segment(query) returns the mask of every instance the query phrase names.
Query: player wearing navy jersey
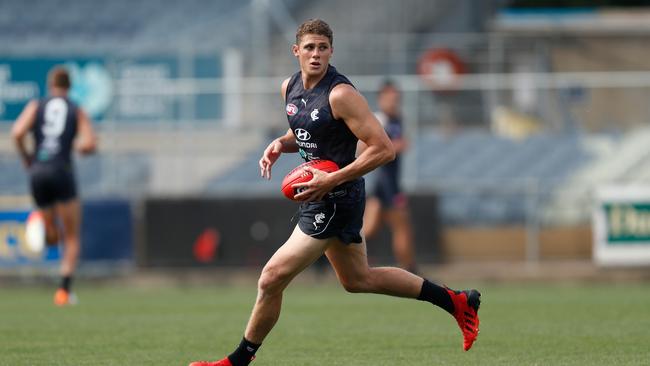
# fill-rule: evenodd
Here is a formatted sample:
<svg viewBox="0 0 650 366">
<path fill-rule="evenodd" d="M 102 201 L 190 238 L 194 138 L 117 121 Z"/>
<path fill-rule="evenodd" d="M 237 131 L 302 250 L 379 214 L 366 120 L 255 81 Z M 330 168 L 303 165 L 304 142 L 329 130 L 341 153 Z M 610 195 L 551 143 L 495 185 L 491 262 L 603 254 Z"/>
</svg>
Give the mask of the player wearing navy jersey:
<svg viewBox="0 0 650 366">
<path fill-rule="evenodd" d="M 59 221 L 62 226 L 64 247 L 60 270 L 62 278 L 61 283 L 54 296 L 54 303 L 60 306 L 72 303 L 71 284 L 80 252 L 80 225 L 81 215 L 71 154 L 74 148 L 81 154 L 90 154 L 96 150 L 96 140 L 90 119 L 82 109 L 68 99 L 68 91 L 71 85 L 68 71 L 62 67 L 55 67 L 48 74 L 48 96 L 40 100 L 33 100 L 28 103 L 14 124 L 12 134 L 16 147 L 24 165 L 29 172 L 31 193 L 35 204 L 41 212 L 45 223 L 47 245 L 56 245 L 59 241 Z M 34 140 L 34 151 L 29 151 L 24 140 L 30 131 Z"/>
<path fill-rule="evenodd" d="M 393 252 L 400 267 L 416 273 L 416 265 L 413 244 L 413 237 L 406 197 L 402 191 L 399 179 L 401 165 L 400 156 L 407 148 L 408 143 L 403 133 L 400 111 L 400 103 L 401 97 L 400 92 L 392 82 L 387 81 L 380 87 L 378 95 L 378 103 L 379 111 L 375 114 L 390 138 L 396 153 L 396 159 L 380 167 L 372 173 L 375 178 L 367 200 L 364 218 L 364 233 L 367 239 L 376 234 L 384 221 L 391 228 Z M 358 151 L 362 151 L 365 146 L 362 142 Z"/>
<path fill-rule="evenodd" d="M 299 26 L 292 51 L 300 66 L 300 72 L 283 82 L 281 87 L 290 127 L 286 133 L 269 144 L 259 162 L 261 175 L 269 180 L 273 165 L 282 153 L 299 153 L 305 160 L 326 159 L 335 161 L 341 169 L 330 174 L 306 167 L 314 176 L 311 181 L 294 185 L 303 189 L 294 197 L 301 202 L 298 224 L 288 239 L 275 253 L 263 268 L 258 283 L 258 295 L 241 343 L 229 356 L 216 362 L 194 361 L 190 366 L 241 366 L 250 364 L 256 352 L 279 318 L 283 292 L 294 277 L 325 253 L 343 287 L 350 292 L 374 293 L 425 300 L 442 307 L 456 317 L 465 337 L 465 350 L 470 347 L 478 331 L 477 313 L 480 295 L 476 290 L 456 292 L 429 282 L 403 269 L 391 267 L 372 268 L 368 265 L 365 242 L 360 232 L 365 204 L 363 175 L 394 159 L 395 154 L 390 140 L 370 109 L 366 101 L 344 76 L 328 63 L 332 55 L 332 30 L 323 20 L 311 19 Z M 368 147 L 355 158 L 358 139 Z"/>
</svg>

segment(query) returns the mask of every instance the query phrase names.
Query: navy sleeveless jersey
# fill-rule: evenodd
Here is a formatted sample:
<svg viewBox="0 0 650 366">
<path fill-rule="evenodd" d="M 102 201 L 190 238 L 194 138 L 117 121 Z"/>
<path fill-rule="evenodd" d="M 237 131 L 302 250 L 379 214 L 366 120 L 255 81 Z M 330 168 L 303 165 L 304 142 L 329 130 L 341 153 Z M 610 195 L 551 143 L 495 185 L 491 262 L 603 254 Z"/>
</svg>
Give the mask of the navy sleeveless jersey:
<svg viewBox="0 0 650 366">
<path fill-rule="evenodd" d="M 341 169 L 354 161 L 355 157 L 358 139 L 350 130 L 343 120 L 336 120 L 332 114 L 332 109 L 329 103 L 329 96 L 332 89 L 337 85 L 342 83 L 352 85 L 350 81 L 329 64 L 325 75 L 313 89 L 308 90 L 304 89 L 300 71 L 291 77 L 286 90 L 286 111 L 289 124 L 295 136 L 301 157 L 307 161 L 318 159 L 324 159 L 334 161 Z"/>
<path fill-rule="evenodd" d="M 77 106 L 67 98 L 61 97 L 49 97 L 39 101 L 37 112 L 36 120 L 32 130 L 35 142 L 35 161 L 38 163 L 60 163 L 71 164 L 71 155 L 73 142 L 77 132 Z"/>
</svg>

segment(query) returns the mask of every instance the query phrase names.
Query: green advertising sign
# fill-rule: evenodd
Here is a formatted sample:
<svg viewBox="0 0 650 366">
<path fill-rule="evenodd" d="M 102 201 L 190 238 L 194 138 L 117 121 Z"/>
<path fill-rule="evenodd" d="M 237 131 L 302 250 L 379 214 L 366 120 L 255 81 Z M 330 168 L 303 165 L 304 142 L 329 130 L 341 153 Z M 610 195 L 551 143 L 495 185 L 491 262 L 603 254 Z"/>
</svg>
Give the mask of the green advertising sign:
<svg viewBox="0 0 650 366">
<path fill-rule="evenodd" d="M 646 203 L 607 203 L 603 204 L 607 225 L 607 233 L 608 245 L 633 244 L 648 244 L 650 241 L 650 202 Z"/>
</svg>

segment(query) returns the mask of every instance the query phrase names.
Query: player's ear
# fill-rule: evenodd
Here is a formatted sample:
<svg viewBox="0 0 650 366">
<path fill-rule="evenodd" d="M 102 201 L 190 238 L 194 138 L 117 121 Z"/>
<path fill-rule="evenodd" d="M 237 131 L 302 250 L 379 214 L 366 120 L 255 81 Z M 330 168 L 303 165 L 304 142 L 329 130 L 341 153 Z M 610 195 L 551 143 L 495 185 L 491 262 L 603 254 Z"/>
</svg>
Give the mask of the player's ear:
<svg viewBox="0 0 650 366">
<path fill-rule="evenodd" d="M 299 55 L 299 45 L 295 44 L 293 44 L 292 47 L 292 52 L 295 57 L 298 57 Z"/>
</svg>

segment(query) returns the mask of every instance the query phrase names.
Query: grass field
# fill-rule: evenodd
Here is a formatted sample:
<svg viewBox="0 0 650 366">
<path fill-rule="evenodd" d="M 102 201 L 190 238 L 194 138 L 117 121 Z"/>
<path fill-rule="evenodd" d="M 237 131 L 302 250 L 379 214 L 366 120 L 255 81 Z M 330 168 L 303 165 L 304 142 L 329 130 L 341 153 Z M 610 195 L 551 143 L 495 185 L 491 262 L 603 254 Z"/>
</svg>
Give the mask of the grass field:
<svg viewBox="0 0 650 366">
<path fill-rule="evenodd" d="M 584 365 L 650 365 L 650 285 L 492 285 L 482 287 L 481 334 L 472 351 L 462 352 L 460 332 L 451 317 L 426 303 L 374 295 L 348 294 L 333 284 L 296 285 L 287 291 L 280 321 L 259 352 L 254 365 Z M 76 289 L 81 303 L 76 307 L 56 308 L 50 304 L 52 290 L 41 286 L 0 288 L 0 365 L 185 365 L 196 359 L 215 359 L 229 352 L 239 341 L 255 296 L 254 284 L 239 287 L 141 288 L 122 289 L 111 286 L 81 285 Z"/>
</svg>

